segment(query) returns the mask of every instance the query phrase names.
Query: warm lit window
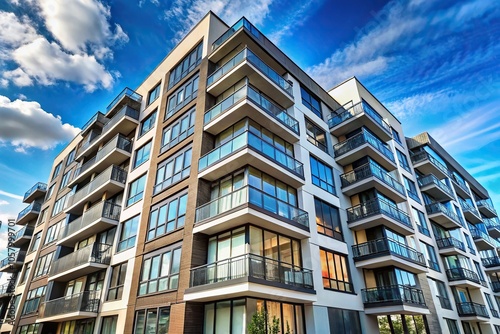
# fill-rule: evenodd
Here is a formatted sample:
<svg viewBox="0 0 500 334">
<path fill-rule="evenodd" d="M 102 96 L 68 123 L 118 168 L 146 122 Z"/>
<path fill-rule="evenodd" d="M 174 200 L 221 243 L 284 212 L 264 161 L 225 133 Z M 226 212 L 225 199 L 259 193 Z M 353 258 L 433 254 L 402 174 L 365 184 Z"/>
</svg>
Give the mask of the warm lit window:
<svg viewBox="0 0 500 334">
<path fill-rule="evenodd" d="M 318 233 L 326 235 L 334 238 L 338 240 L 343 241 L 339 212 L 338 208 L 327 203 L 317 198 L 314 198 L 315 204 L 316 220 Z"/>
<path fill-rule="evenodd" d="M 343 255 L 322 249 L 320 249 L 320 254 L 322 269 L 323 284 L 324 288 L 329 289 L 348 292 L 353 292 L 353 286 L 350 279 L 349 271 L 347 261 L 348 263 L 347 257 Z"/>
</svg>

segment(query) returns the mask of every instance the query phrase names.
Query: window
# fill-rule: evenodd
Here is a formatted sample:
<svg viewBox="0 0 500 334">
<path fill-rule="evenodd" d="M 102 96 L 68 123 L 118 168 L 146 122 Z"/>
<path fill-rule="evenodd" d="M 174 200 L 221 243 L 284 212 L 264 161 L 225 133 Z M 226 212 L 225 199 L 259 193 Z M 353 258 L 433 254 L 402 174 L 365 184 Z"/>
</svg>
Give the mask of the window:
<svg viewBox="0 0 500 334">
<path fill-rule="evenodd" d="M 86 319 L 84 320 L 76 320 L 63 322 L 61 326 L 60 334 L 73 334 L 78 333 L 78 334 L 82 333 L 86 334 L 93 333 L 94 327 L 95 319 Z"/>
<path fill-rule="evenodd" d="M 22 315 L 31 314 L 29 313 L 37 312 L 38 310 L 39 305 L 41 301 L 45 295 L 46 290 L 46 286 L 42 286 L 35 289 L 30 290 L 27 295 L 26 299 L 23 306 Z"/>
<path fill-rule="evenodd" d="M 167 107 L 167 111 L 165 116 L 165 120 L 171 117 L 183 107 L 196 98 L 198 89 L 199 81 L 199 75 L 196 75 L 190 79 L 169 96 Z"/>
<path fill-rule="evenodd" d="M 464 235 L 467 245 L 469 249 L 469 252 L 474 255 L 476 254 L 476 252 L 474 248 L 474 244 L 473 246 L 470 236 L 468 234 L 464 233 Z"/>
<path fill-rule="evenodd" d="M 160 81 L 148 94 L 147 106 L 148 105 L 149 105 L 153 102 L 160 96 L 161 83 Z"/>
<path fill-rule="evenodd" d="M 148 227 L 148 231 L 147 240 L 151 240 L 161 235 L 171 232 L 176 229 L 184 226 L 184 222 L 186 213 L 187 201 L 187 194 L 184 194 L 171 198 L 153 208 L 151 212 Z"/>
<path fill-rule="evenodd" d="M 407 177 L 403 176 L 404 183 L 409 197 L 416 201 L 416 202 L 421 203 L 420 199 L 419 198 L 418 193 L 416 189 L 415 183 L 409 179 Z"/>
<path fill-rule="evenodd" d="M 391 127 L 393 139 L 398 143 L 401 145 L 402 145 L 401 139 L 399 134 L 395 129 Z"/>
<path fill-rule="evenodd" d="M 493 317 L 498 318 L 499 316 L 498 312 L 495 308 L 490 294 L 484 293 L 486 301 L 487 301 L 488 305 L 488 306 Z"/>
<path fill-rule="evenodd" d="M 477 261 L 473 261 L 475 269 L 476 272 L 480 280 L 483 282 L 485 281 L 484 275 L 480 265 Z"/>
<path fill-rule="evenodd" d="M 42 231 L 41 231 L 37 233 L 33 236 L 33 237 L 29 250 L 29 252 L 32 252 L 38 249 L 40 242 Z"/>
<path fill-rule="evenodd" d="M 143 260 L 141 276 L 139 286 L 139 296 L 168 290 L 177 289 L 178 285 L 180 261 L 181 255 L 181 247 L 178 245 L 172 247 L 165 252 L 164 253 L 152 256 L 151 255 Z"/>
<path fill-rule="evenodd" d="M 341 309 L 328 307 L 328 316 L 330 331 L 332 333 L 357 334 L 362 332 L 359 318 L 359 314 L 357 311 Z"/>
<path fill-rule="evenodd" d="M 431 334 L 426 330 L 427 322 L 425 316 L 421 315 L 413 315 L 395 314 L 390 315 L 385 315 L 377 316 L 378 326 L 378 332 L 383 333 L 403 333 L 403 328 L 405 328 L 404 333 L 424 334 Z"/>
<path fill-rule="evenodd" d="M 73 149 L 68 155 L 66 162 L 66 166 L 70 165 L 74 160 L 76 151 L 76 149 Z"/>
<path fill-rule="evenodd" d="M 429 282 L 434 283 L 436 288 L 437 296 L 440 302 L 442 308 L 451 310 L 452 308 L 445 283 L 441 281 L 433 279 L 430 279 Z"/>
<path fill-rule="evenodd" d="M 119 241 L 117 249 L 118 252 L 131 248 L 135 245 L 136 236 L 137 230 L 139 223 L 139 215 L 138 215 L 122 223 L 122 227 Z"/>
<path fill-rule="evenodd" d="M 133 168 L 137 168 L 140 165 L 149 160 L 151 149 L 151 141 L 148 142 L 148 143 L 144 145 L 136 151 L 133 166 Z"/>
<path fill-rule="evenodd" d="M 27 325 L 24 325 L 19 327 L 17 333 L 18 334 L 37 334 L 39 329 L 40 324 L 31 324 Z"/>
<path fill-rule="evenodd" d="M 456 320 L 450 319 L 445 318 L 447 325 L 450 334 L 460 334 L 460 332 L 458 328 Z"/>
<path fill-rule="evenodd" d="M 201 63 L 203 48 L 203 43 L 201 43 L 193 49 L 177 66 L 170 71 L 169 82 L 168 89 L 172 88 L 173 86 L 185 77 L 192 71 Z"/>
<path fill-rule="evenodd" d="M 54 252 L 52 252 L 38 258 L 34 273 L 33 278 L 37 278 L 44 275 L 47 275 L 49 271 L 51 263 L 52 263 Z"/>
<path fill-rule="evenodd" d="M 322 119 L 323 119 L 320 102 L 317 98 L 313 96 L 307 91 L 302 87 L 301 86 L 301 90 L 302 104 L 312 111 L 315 114 Z"/>
<path fill-rule="evenodd" d="M 420 211 L 413 207 L 412 206 L 412 211 L 413 217 L 420 233 L 430 237 L 430 234 L 424 213 Z"/>
<path fill-rule="evenodd" d="M 44 245 L 51 243 L 57 239 L 59 231 L 59 228 L 61 224 L 61 222 L 57 222 L 59 223 L 54 224 L 47 229 L 47 233 L 46 233 L 44 241 Z"/>
<path fill-rule="evenodd" d="M 421 250 L 424 254 L 427 260 L 429 268 L 439 272 L 440 270 L 439 264 L 437 258 L 434 247 L 424 242 L 420 241 L 420 246 Z"/>
<path fill-rule="evenodd" d="M 195 107 L 194 107 L 184 115 L 177 121 L 165 129 L 163 130 L 162 141 L 162 146 L 159 153 L 163 153 L 178 143 L 186 138 L 194 132 L 195 116 Z"/>
<path fill-rule="evenodd" d="M 156 182 L 154 188 L 153 194 L 155 195 L 175 183 L 176 183 L 189 176 L 190 172 L 192 153 L 191 147 L 190 147 L 169 158 L 163 162 L 159 164 L 156 176 Z"/>
<path fill-rule="evenodd" d="M 52 177 L 51 181 L 52 180 L 54 180 L 59 174 L 61 170 L 62 164 L 62 162 L 61 162 L 55 167 Z"/>
<path fill-rule="evenodd" d="M 45 222 L 47 218 L 48 212 L 48 208 L 46 208 L 42 210 L 41 214 L 40 214 L 37 222 L 37 226 L 41 225 L 41 224 L 45 223 Z"/>
<path fill-rule="evenodd" d="M 348 292 L 354 292 L 353 287 L 351 281 L 347 261 L 348 263 L 347 257 L 344 255 L 336 253 L 322 249 L 320 249 L 320 255 L 322 267 L 322 271 L 323 283 L 324 288 L 329 289 Z"/>
<path fill-rule="evenodd" d="M 23 274 L 19 283 L 20 284 L 25 283 L 29 275 L 32 266 L 32 262 L 29 262 L 25 265 Z"/>
<path fill-rule="evenodd" d="M 72 192 L 69 193 L 56 200 L 55 204 L 54 204 L 51 217 L 52 217 L 60 213 L 65 208 L 67 201 L 67 200 L 72 193 Z"/>
<path fill-rule="evenodd" d="M 106 301 L 117 300 L 121 300 L 123 291 L 127 268 L 127 262 L 123 263 L 112 267 L 112 270 L 110 284 Z"/>
<path fill-rule="evenodd" d="M 308 141 L 319 148 L 324 152 L 328 152 L 326 139 L 326 135 L 325 131 L 320 128 L 310 121 L 309 119 L 305 118 L 306 126 L 306 130 Z"/>
<path fill-rule="evenodd" d="M 332 194 L 336 195 L 336 193 L 333 178 L 333 172 L 332 168 L 328 166 L 314 157 L 310 155 L 310 159 L 312 178 L 312 183 L 328 192 L 332 193 Z"/>
<path fill-rule="evenodd" d="M 45 197 L 45 201 L 51 197 L 55 186 L 57 184 L 54 184 L 50 186 L 47 192 Z"/>
<path fill-rule="evenodd" d="M 102 320 L 102 324 L 100 334 L 116 334 L 116 330 L 118 317 L 116 314 L 115 316 L 111 316 L 103 317 Z"/>
<path fill-rule="evenodd" d="M 130 183 L 127 202 L 127 206 L 129 206 L 135 203 L 143 198 L 143 196 L 145 184 L 147 174 L 142 175 L 142 176 Z"/>
<path fill-rule="evenodd" d="M 66 187 L 70 179 L 71 174 L 72 170 L 66 172 L 63 176 L 61 181 L 59 189 L 62 189 Z"/>
<path fill-rule="evenodd" d="M 400 166 L 409 172 L 411 172 L 411 170 L 408 161 L 407 156 L 399 150 L 397 148 L 396 151 L 398 159 Z"/>
<path fill-rule="evenodd" d="M 156 119 L 156 115 L 157 111 L 155 111 L 153 112 L 141 122 L 141 125 L 139 133 L 139 137 L 143 135 L 148 132 L 148 131 L 154 127 Z"/>
<path fill-rule="evenodd" d="M 135 318 L 134 334 L 147 334 L 151 333 L 164 334 L 168 334 L 169 329 L 170 313 L 170 309 L 171 308 L 167 307 L 160 308 L 148 309 L 136 311 Z"/>
<path fill-rule="evenodd" d="M 316 219 L 318 233 L 326 235 L 334 238 L 343 242 L 343 238 L 341 228 L 341 223 L 338 208 L 327 203 L 315 197 L 314 199 L 315 203 Z"/>
</svg>

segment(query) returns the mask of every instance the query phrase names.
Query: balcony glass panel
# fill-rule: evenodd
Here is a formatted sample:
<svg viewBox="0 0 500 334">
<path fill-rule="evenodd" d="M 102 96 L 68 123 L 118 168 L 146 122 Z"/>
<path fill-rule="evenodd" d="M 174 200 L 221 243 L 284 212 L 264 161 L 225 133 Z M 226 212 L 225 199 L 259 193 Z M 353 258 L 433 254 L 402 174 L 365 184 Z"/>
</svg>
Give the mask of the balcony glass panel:
<svg viewBox="0 0 500 334">
<path fill-rule="evenodd" d="M 425 300 L 423 294 L 423 293 L 420 289 L 403 285 L 392 285 L 366 289 L 361 290 L 362 293 L 363 303 L 367 304 L 376 303 L 382 303 L 393 302 L 397 304 L 403 303 L 408 304 L 414 304 L 420 306 L 426 306 Z"/>
<path fill-rule="evenodd" d="M 426 205 L 426 210 L 429 215 L 432 214 L 441 213 L 445 215 L 452 220 L 456 222 L 462 226 L 465 227 L 463 222 L 461 218 L 457 215 L 449 210 L 446 206 L 438 202 L 434 203 L 433 203 Z"/>
<path fill-rule="evenodd" d="M 391 161 L 395 163 L 394 155 L 389 147 L 373 135 L 365 130 L 363 128 L 362 132 L 344 141 L 339 143 L 334 146 L 334 154 L 336 158 L 351 151 L 367 143 L 369 144 Z"/>
<path fill-rule="evenodd" d="M 471 302 L 466 302 L 462 303 L 457 303 L 457 309 L 459 316 L 480 316 L 489 318 L 489 315 L 485 305 L 480 304 Z"/>
<path fill-rule="evenodd" d="M 443 191 L 452 197 L 454 197 L 452 190 L 445 184 L 438 179 L 434 175 L 430 174 L 419 178 L 418 181 L 419 186 L 422 187 L 432 184 L 436 185 L 438 187 Z"/>
<path fill-rule="evenodd" d="M 496 211 L 491 203 L 487 200 L 480 200 L 476 202 L 476 203 L 478 207 L 484 207 L 488 209 L 488 210 L 492 212 L 496 215 Z"/>
<path fill-rule="evenodd" d="M 139 94 L 133 90 L 127 87 L 123 89 L 107 107 L 106 110 L 108 112 L 124 97 L 128 97 L 137 102 L 141 102 L 143 96 Z"/>
<path fill-rule="evenodd" d="M 99 311 L 100 297 L 100 291 L 85 291 L 80 293 L 67 296 L 47 301 L 42 304 L 41 314 L 43 318 L 67 314 L 77 312 L 89 312 L 96 313 Z"/>
<path fill-rule="evenodd" d="M 13 240 L 18 240 L 22 238 L 23 237 L 31 237 L 33 233 L 34 229 L 34 226 L 25 226 L 16 232 L 15 239 Z"/>
<path fill-rule="evenodd" d="M 437 245 L 439 249 L 454 248 L 459 249 L 465 252 L 465 248 L 464 243 L 452 237 L 447 237 L 449 238 L 441 238 L 436 240 Z"/>
<path fill-rule="evenodd" d="M 18 251 L 14 253 L 3 259 L 0 263 L 0 268 L 3 268 L 14 263 L 19 262 L 24 262 L 25 257 L 26 255 L 26 251 Z"/>
<path fill-rule="evenodd" d="M 23 201 L 36 191 L 41 191 L 45 192 L 47 189 L 47 184 L 40 182 L 38 182 L 30 189 L 24 194 Z"/>
<path fill-rule="evenodd" d="M 382 127 L 386 132 L 391 133 L 390 125 L 382 119 L 382 117 L 369 105 L 364 101 L 363 101 L 354 105 L 348 109 L 337 115 L 338 111 L 332 113 L 330 118 L 328 122 L 329 127 L 332 128 L 356 116 L 364 113 L 370 117 L 374 121 Z"/>
<path fill-rule="evenodd" d="M 500 257 L 496 256 L 492 256 L 494 257 L 482 258 L 483 267 L 487 268 L 500 266 Z"/>
<path fill-rule="evenodd" d="M 110 263 L 112 245 L 98 243 L 94 243 L 65 256 L 54 261 L 51 266 L 50 271 L 51 276 L 70 270 L 79 266 L 92 263 L 101 264 L 106 264 L 106 265 Z"/>
<path fill-rule="evenodd" d="M 449 176 L 451 174 L 450 173 L 445 165 L 444 165 L 426 151 L 421 151 L 411 156 L 411 160 L 413 164 L 416 164 L 423 161 L 428 160 L 445 174 Z"/>
<path fill-rule="evenodd" d="M 383 256 L 389 254 L 394 255 L 419 264 L 423 266 L 426 266 L 425 258 L 423 254 L 410 247 L 406 245 L 391 239 L 387 238 L 381 238 L 352 246 L 353 254 L 354 259 L 362 260 L 360 258 L 368 256 Z"/>
<path fill-rule="evenodd" d="M 403 211 L 397 208 L 393 205 L 386 201 L 381 199 L 374 199 L 355 206 L 347 209 L 348 221 L 350 223 L 362 219 L 375 215 L 379 214 L 383 214 L 413 229 L 409 216 Z"/>
<path fill-rule="evenodd" d="M 350 172 L 341 175 L 342 187 L 345 187 L 373 176 L 380 180 L 401 194 L 405 196 L 404 188 L 402 184 L 400 183 L 378 165 L 373 162 L 367 164 L 359 167 Z"/>
<path fill-rule="evenodd" d="M 233 35 L 239 30 L 244 27 L 245 28 L 255 37 L 260 40 L 262 40 L 263 36 L 257 28 L 252 25 L 249 21 L 244 18 L 242 18 L 237 22 L 230 28 L 212 44 L 212 51 L 215 50 Z"/>
<path fill-rule="evenodd" d="M 33 212 L 34 213 L 39 213 L 41 209 L 42 204 L 37 202 L 33 202 L 29 205 L 18 214 L 17 220 L 19 220 L 29 213 Z"/>
</svg>

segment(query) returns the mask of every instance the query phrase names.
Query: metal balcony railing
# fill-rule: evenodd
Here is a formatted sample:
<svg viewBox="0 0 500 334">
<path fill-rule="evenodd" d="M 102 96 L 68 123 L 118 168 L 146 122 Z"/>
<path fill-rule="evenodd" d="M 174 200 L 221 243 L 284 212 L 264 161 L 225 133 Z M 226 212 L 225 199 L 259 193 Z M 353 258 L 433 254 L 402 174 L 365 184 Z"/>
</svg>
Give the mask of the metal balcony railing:
<svg viewBox="0 0 500 334">
<path fill-rule="evenodd" d="M 15 290 L 15 284 L 10 282 L 6 283 L 5 283 L 1 285 L 0 286 L 0 295 L 9 294 L 13 293 Z"/>
<path fill-rule="evenodd" d="M 454 195 L 452 191 L 447 185 L 440 181 L 437 177 L 432 174 L 431 174 L 418 178 L 418 183 L 420 187 L 422 187 L 433 184 L 437 186 L 439 188 L 444 192 L 448 194 L 449 196 L 454 197 Z"/>
<path fill-rule="evenodd" d="M 26 251 L 18 251 L 11 254 L 9 254 L 9 256 L 3 259 L 0 263 L 0 268 L 3 268 L 11 264 L 18 262 L 24 262 L 25 257 L 26 255 Z"/>
<path fill-rule="evenodd" d="M 110 263 L 111 255 L 112 245 L 98 243 L 94 243 L 87 246 L 54 261 L 51 265 L 49 275 L 52 276 L 71 270 L 82 265 L 94 263 L 99 264 L 104 264 L 106 265 Z"/>
<path fill-rule="evenodd" d="M 491 238 L 488 234 L 482 231 L 473 225 L 472 224 L 468 224 L 469 231 L 471 232 L 471 235 L 474 240 L 482 239 L 490 243 L 495 246 L 497 245 L 497 242 Z"/>
<path fill-rule="evenodd" d="M 465 181 L 464 181 L 455 175 L 456 174 L 451 173 L 451 178 L 465 193 L 470 195 L 470 193 L 466 184 Z"/>
<path fill-rule="evenodd" d="M 238 31 L 243 28 L 247 30 L 255 37 L 260 40 L 262 40 L 263 36 L 258 29 L 254 26 L 247 20 L 244 18 L 242 18 L 231 27 L 212 44 L 212 51 L 216 50 L 222 44 Z"/>
<path fill-rule="evenodd" d="M 25 200 L 32 194 L 36 191 L 46 191 L 47 189 L 47 185 L 46 183 L 38 182 L 30 189 L 24 194 L 23 201 Z"/>
<path fill-rule="evenodd" d="M 480 284 L 482 284 L 482 281 L 477 274 L 473 271 L 464 268 L 458 267 L 459 268 L 454 268 L 446 270 L 446 273 L 449 281 L 467 280 L 473 282 Z"/>
<path fill-rule="evenodd" d="M 391 129 L 389 124 L 383 120 L 383 118 L 368 104 L 364 101 L 362 101 L 339 113 L 338 114 L 338 110 L 332 113 L 328 121 L 329 128 L 332 128 L 356 116 L 364 113 L 370 117 L 374 121 L 379 125 L 389 134 L 391 134 Z"/>
<path fill-rule="evenodd" d="M 119 112 L 114 115 L 113 116 L 103 127 L 102 132 L 104 134 L 122 119 L 126 116 L 127 116 L 133 119 L 138 120 L 139 118 L 139 111 L 134 109 L 129 106 L 125 105 L 125 106 L 121 108 Z"/>
<path fill-rule="evenodd" d="M 444 238 L 436 239 L 436 242 L 439 249 L 454 248 L 461 250 L 465 252 L 465 247 L 464 243 L 452 237 L 446 237 L 448 238 Z"/>
<path fill-rule="evenodd" d="M 471 302 L 465 302 L 461 303 L 457 303 L 457 309 L 459 316 L 479 316 L 489 318 L 489 315 L 485 305 L 480 304 Z"/>
<path fill-rule="evenodd" d="M 442 171 L 445 175 L 450 176 L 450 173 L 445 165 L 444 165 L 426 151 L 421 151 L 417 153 L 416 153 L 411 156 L 411 160 L 413 164 L 416 164 L 423 161 L 428 160 L 437 168 Z"/>
<path fill-rule="evenodd" d="M 236 257 L 223 260 L 191 269 L 191 287 L 193 287 L 231 280 L 244 277 L 249 277 L 261 279 L 271 282 L 276 282 L 295 287 L 299 287 L 309 289 L 313 289 L 313 280 L 312 271 L 310 270 L 279 261 L 252 254 L 247 254 Z"/>
<path fill-rule="evenodd" d="M 500 266 L 500 257 L 496 256 L 492 256 L 494 257 L 483 258 L 481 259 L 482 261 L 483 266 L 486 268 L 488 268 Z"/>
<path fill-rule="evenodd" d="M 77 150 L 77 157 L 95 142 L 100 138 L 101 132 L 96 130 L 92 130 L 88 135 L 85 140 L 86 141 L 82 141 Z"/>
<path fill-rule="evenodd" d="M 122 98 L 126 96 L 137 102 L 141 102 L 143 96 L 139 94 L 133 90 L 127 87 L 125 88 L 124 88 L 106 108 L 106 112 L 109 112 Z"/>
<path fill-rule="evenodd" d="M 372 216 L 376 215 L 381 214 L 385 215 L 391 218 L 408 227 L 413 228 L 410 218 L 405 212 L 399 209 L 392 204 L 384 200 L 376 198 L 360 204 L 356 206 L 347 209 L 348 223 L 350 223 Z"/>
<path fill-rule="evenodd" d="M 351 151 L 367 143 L 373 147 L 388 159 L 395 163 L 394 155 L 389 147 L 384 143 L 370 133 L 363 129 L 363 131 L 356 135 L 344 141 L 339 143 L 334 146 L 334 156 L 338 157 Z"/>
<path fill-rule="evenodd" d="M 101 291 L 85 291 L 80 293 L 67 296 L 47 301 L 42 304 L 41 311 L 41 318 L 45 318 L 78 312 L 87 312 L 96 313 L 99 311 L 100 299 L 100 295 Z"/>
<path fill-rule="evenodd" d="M 424 255 L 416 250 L 406 245 L 389 238 L 381 238 L 352 246 L 353 256 L 355 261 L 361 260 L 365 257 L 384 256 L 390 254 L 418 264 L 426 267 L 426 264 Z"/>
<path fill-rule="evenodd" d="M 100 112 L 98 112 L 92 116 L 83 126 L 81 131 L 84 132 L 93 124 L 99 120 L 101 120 L 105 119 L 105 115 Z"/>
<path fill-rule="evenodd" d="M 461 207 L 464 213 L 468 211 L 472 213 L 478 217 L 481 217 L 479 213 L 473 205 L 459 198 L 459 202 Z"/>
<path fill-rule="evenodd" d="M 450 211 L 447 207 L 442 204 L 438 202 L 434 203 L 433 203 L 426 205 L 426 210 L 429 215 L 432 214 L 441 213 L 445 215 L 449 218 L 457 223 L 462 226 L 465 227 L 464 223 L 460 217 L 454 213 Z"/>
<path fill-rule="evenodd" d="M 22 218 L 28 214 L 32 212 L 35 213 L 39 213 L 41 209 L 42 204 L 38 202 L 33 202 L 20 212 L 19 213 L 17 217 L 17 221 L 18 221 Z"/>
<path fill-rule="evenodd" d="M 400 183 L 384 170 L 377 164 L 372 161 L 368 163 L 340 176 L 341 177 L 342 187 L 346 187 L 371 177 L 373 176 L 389 186 L 396 191 L 405 196 L 404 186 Z"/>
<path fill-rule="evenodd" d="M 425 300 L 421 289 L 403 285 L 393 285 L 389 286 L 385 286 L 373 288 L 363 289 L 361 291 L 363 302 L 364 304 L 380 303 L 411 304 L 419 306 L 426 306 Z"/>
</svg>

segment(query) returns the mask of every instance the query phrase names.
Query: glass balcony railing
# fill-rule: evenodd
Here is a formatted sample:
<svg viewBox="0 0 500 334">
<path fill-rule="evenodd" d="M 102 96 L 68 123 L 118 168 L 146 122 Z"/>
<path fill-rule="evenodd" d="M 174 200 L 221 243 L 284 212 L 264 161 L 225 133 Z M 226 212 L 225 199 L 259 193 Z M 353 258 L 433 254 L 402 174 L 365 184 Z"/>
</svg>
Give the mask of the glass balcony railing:
<svg viewBox="0 0 500 334">
<path fill-rule="evenodd" d="M 368 304 L 380 303 L 411 304 L 425 307 L 426 305 L 422 290 L 417 288 L 412 287 L 403 285 L 392 285 L 390 286 L 385 286 L 373 288 L 363 289 L 361 291 L 363 303 Z"/>
<path fill-rule="evenodd" d="M 338 114 L 335 112 L 332 113 L 328 121 L 329 128 L 332 128 L 356 116 L 364 113 L 370 117 L 374 121 L 379 125 L 389 134 L 391 134 L 391 129 L 389 124 L 383 120 L 383 118 L 369 105 L 363 101 L 354 105 L 348 109 Z"/>
<path fill-rule="evenodd" d="M 251 186 L 245 186 L 241 188 L 201 206 L 196 209 L 196 222 L 200 222 L 207 219 L 213 218 L 228 211 L 244 205 L 253 205 L 267 212 L 293 222 L 299 227 L 305 230 L 309 230 L 308 220 L 309 220 L 307 212 L 296 207 L 273 196 L 269 195 L 258 189 Z"/>
<path fill-rule="evenodd" d="M 20 239 L 24 237 L 31 237 L 33 233 L 34 229 L 34 226 L 25 226 L 16 232 L 15 239 L 14 239 L 15 241 Z"/>
<path fill-rule="evenodd" d="M 500 231 L 500 223 L 497 217 L 493 218 L 483 218 L 483 222 L 485 226 L 489 229 L 499 229 Z"/>
<path fill-rule="evenodd" d="M 33 202 L 20 212 L 19 213 L 17 217 L 17 221 L 18 221 L 28 214 L 30 213 L 34 213 L 37 214 L 40 212 L 42 204 L 38 202 Z"/>
<path fill-rule="evenodd" d="M 500 257 L 496 256 L 492 256 L 494 257 L 483 258 L 481 259 L 482 261 L 483 266 L 486 268 L 496 267 L 500 266 Z"/>
<path fill-rule="evenodd" d="M 55 316 L 59 316 L 71 313 L 80 312 L 87 312 L 96 313 L 99 311 L 100 299 L 100 295 L 101 291 L 85 291 L 83 292 L 63 297 L 47 301 L 42 304 L 40 312 L 42 318 L 46 318 Z"/>
<path fill-rule="evenodd" d="M 222 35 L 215 41 L 213 42 L 212 47 L 212 51 L 216 50 L 220 46 L 238 31 L 243 28 L 247 30 L 255 37 L 259 40 L 262 40 L 264 37 L 257 28 L 250 23 L 247 19 L 242 18 L 237 22 Z"/>
<path fill-rule="evenodd" d="M 489 315 L 485 305 L 480 304 L 471 302 L 465 302 L 461 303 L 457 303 L 457 309 L 459 316 L 479 316 L 489 318 Z"/>
<path fill-rule="evenodd" d="M 362 131 L 362 132 L 344 141 L 339 143 L 334 146 L 334 154 L 336 158 L 351 151 L 367 143 L 373 147 L 388 159 L 395 163 L 394 155 L 388 146 L 381 141 L 373 135 L 365 130 Z"/>
<path fill-rule="evenodd" d="M 487 200 L 480 200 L 476 202 L 476 206 L 477 205 L 479 209 L 479 207 L 483 207 L 485 208 L 496 215 L 497 215 L 496 211 L 491 203 Z"/>
<path fill-rule="evenodd" d="M 471 232 L 471 235 L 474 240 L 482 239 L 482 240 L 486 241 L 495 246 L 498 243 L 492 239 L 488 234 L 475 227 L 474 225 L 470 224 L 468 224 L 469 231 Z"/>
<path fill-rule="evenodd" d="M 446 237 L 448 238 L 444 238 L 436 239 L 436 244 L 437 242 L 438 249 L 455 248 L 461 250 L 465 252 L 465 247 L 464 243 L 452 237 Z"/>
<path fill-rule="evenodd" d="M 139 94 L 133 90 L 127 87 L 125 88 L 124 88 L 106 108 L 106 112 L 109 112 L 122 98 L 127 97 L 139 103 L 140 103 L 142 99 L 142 95 Z"/>
<path fill-rule="evenodd" d="M 98 112 L 92 116 L 84 125 L 82 128 L 82 134 L 86 130 L 92 125 L 96 122 L 101 120 L 105 119 L 105 115 L 100 112 Z"/>
<path fill-rule="evenodd" d="M 98 243 L 94 243 L 75 251 L 54 261 L 51 265 L 49 275 L 52 276 L 65 272 L 86 264 L 96 263 L 97 264 L 110 264 L 112 245 Z"/>
<path fill-rule="evenodd" d="M 451 178 L 464 192 L 470 196 L 470 191 L 469 193 L 468 187 L 465 181 L 463 180 L 459 177 L 453 173 L 451 173 Z"/>
<path fill-rule="evenodd" d="M 272 100 L 255 89 L 250 85 L 247 84 L 239 89 L 228 97 L 207 111 L 204 116 L 204 124 L 208 124 L 243 99 L 249 99 L 269 115 L 288 128 L 297 134 L 299 134 L 299 128 L 298 121 L 291 116 L 287 114 L 286 110 L 276 104 Z"/>
<path fill-rule="evenodd" d="M 476 216 L 479 217 L 481 217 L 479 213 L 473 205 L 459 198 L 459 202 L 462 209 L 464 213 L 466 212 L 470 212 Z"/>
<path fill-rule="evenodd" d="M 450 176 L 450 173 L 445 165 L 444 165 L 431 155 L 425 151 L 421 151 L 411 156 L 411 160 L 413 164 L 416 164 L 426 160 L 430 161 L 435 167 L 445 174 L 445 175 Z"/>
<path fill-rule="evenodd" d="M 405 194 L 403 185 L 400 183 L 384 170 L 377 164 L 373 162 L 370 162 L 351 171 L 340 176 L 341 177 L 342 187 L 346 187 L 371 177 L 375 177 L 395 190 L 404 196 Z"/>
<path fill-rule="evenodd" d="M 462 220 L 459 216 L 452 212 L 444 205 L 438 202 L 434 203 L 433 203 L 426 205 L 426 210 L 429 215 L 434 214 L 440 213 L 443 214 L 460 225 L 464 227 L 466 227 L 465 226 Z"/>
<path fill-rule="evenodd" d="M 229 72 L 239 64 L 246 60 L 247 61 L 254 66 L 265 76 L 273 82 L 278 86 L 285 92 L 290 96 L 293 97 L 292 85 L 285 79 L 274 70 L 266 64 L 256 55 L 251 51 L 249 49 L 245 48 L 224 64 L 208 77 L 207 82 L 207 87 L 211 86 L 212 84 L 216 82 L 222 77 Z"/>
<path fill-rule="evenodd" d="M 404 225 L 413 229 L 410 218 L 405 212 L 399 209 L 393 205 L 386 201 L 381 199 L 374 199 L 355 206 L 347 209 L 348 223 L 351 223 L 361 219 L 376 215 L 381 214 L 385 215 L 395 220 Z"/>
<path fill-rule="evenodd" d="M 235 279 L 245 277 L 250 277 L 260 279 L 274 283 L 279 283 L 293 287 L 299 287 L 309 289 L 313 289 L 313 280 L 312 271 L 310 270 L 272 259 L 252 254 L 246 254 L 236 257 L 223 260 L 191 269 L 191 287 L 206 285 Z"/>
<path fill-rule="evenodd" d="M 433 184 L 439 188 L 444 192 L 449 195 L 449 196 L 454 197 L 452 190 L 445 184 L 432 174 L 431 174 L 418 178 L 418 183 L 420 187 L 422 187 Z"/>
<path fill-rule="evenodd" d="M 100 138 L 101 133 L 100 131 L 92 130 L 89 134 L 84 141 L 82 141 L 77 150 L 77 156 L 78 156 L 84 152 L 88 148 Z"/>
<path fill-rule="evenodd" d="M 20 262 L 24 262 L 25 257 L 26 255 L 26 251 L 20 251 L 18 250 L 2 260 L 0 263 L 0 268 L 3 268 L 12 264 Z"/>
<path fill-rule="evenodd" d="M 102 132 L 104 134 L 107 132 L 121 120 L 125 117 L 127 116 L 135 120 L 139 120 L 139 111 L 134 109 L 129 106 L 125 105 L 125 106 L 121 108 L 119 112 L 117 113 L 108 121 L 106 123 L 103 127 Z"/>
<path fill-rule="evenodd" d="M 25 200 L 31 195 L 35 192 L 38 191 L 46 192 L 47 188 L 47 184 L 46 183 L 38 182 L 30 189 L 24 194 L 23 201 Z"/>
<path fill-rule="evenodd" d="M 416 250 L 406 245 L 389 238 L 381 238 L 352 246 L 353 254 L 353 259 L 362 261 L 363 257 L 370 256 L 370 257 L 377 256 L 393 255 L 426 267 L 426 264 L 424 255 Z"/>
<path fill-rule="evenodd" d="M 246 148 L 250 148 L 276 163 L 290 172 L 304 179 L 303 164 L 279 149 L 249 131 L 246 131 L 236 137 L 216 148 L 200 158 L 198 167 L 200 172 L 201 171 L 223 160 L 237 152 Z"/>
<path fill-rule="evenodd" d="M 448 278 L 449 281 L 467 280 L 475 283 L 482 284 L 483 280 L 479 278 L 479 276 L 475 272 L 465 268 L 457 267 L 458 268 L 454 268 L 446 270 L 446 274 Z"/>
</svg>

